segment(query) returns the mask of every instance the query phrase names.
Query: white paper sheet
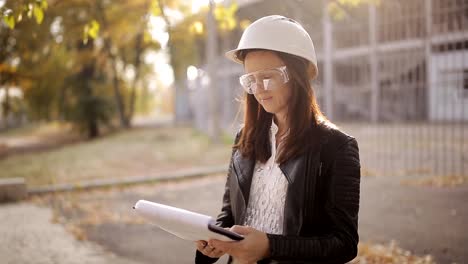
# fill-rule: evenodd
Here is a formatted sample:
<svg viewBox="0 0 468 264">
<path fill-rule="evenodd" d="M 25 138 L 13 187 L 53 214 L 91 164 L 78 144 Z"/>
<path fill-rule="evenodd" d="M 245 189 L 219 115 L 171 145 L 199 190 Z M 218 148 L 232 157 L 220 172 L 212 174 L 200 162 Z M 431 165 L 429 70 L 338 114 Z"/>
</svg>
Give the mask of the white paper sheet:
<svg viewBox="0 0 468 264">
<path fill-rule="evenodd" d="M 135 204 L 134 208 L 137 213 L 149 220 L 160 228 L 180 238 L 191 241 L 215 239 L 226 241 L 233 241 L 233 240 L 223 235 L 218 234 L 209 230 L 207 225 L 211 222 L 215 222 L 213 218 L 209 216 L 193 212 L 179 208 L 144 200 L 140 200 Z"/>
</svg>

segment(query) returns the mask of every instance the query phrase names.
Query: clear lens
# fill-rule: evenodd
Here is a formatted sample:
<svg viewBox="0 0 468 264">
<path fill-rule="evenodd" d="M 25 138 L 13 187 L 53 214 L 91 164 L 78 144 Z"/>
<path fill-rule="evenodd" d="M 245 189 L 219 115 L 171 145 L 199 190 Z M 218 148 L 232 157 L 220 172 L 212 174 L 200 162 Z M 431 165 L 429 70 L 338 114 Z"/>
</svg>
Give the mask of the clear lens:
<svg viewBox="0 0 468 264">
<path fill-rule="evenodd" d="M 244 75 L 240 77 L 240 83 L 246 92 L 250 94 L 254 94 L 256 91 L 256 81 L 254 76 L 248 75 Z"/>
<path fill-rule="evenodd" d="M 280 87 L 289 80 L 286 68 L 286 65 L 275 69 L 259 71 L 243 75 L 239 79 L 242 86 L 247 93 L 251 94 L 255 94 L 259 86 L 266 90 L 272 90 L 276 89 Z"/>
</svg>

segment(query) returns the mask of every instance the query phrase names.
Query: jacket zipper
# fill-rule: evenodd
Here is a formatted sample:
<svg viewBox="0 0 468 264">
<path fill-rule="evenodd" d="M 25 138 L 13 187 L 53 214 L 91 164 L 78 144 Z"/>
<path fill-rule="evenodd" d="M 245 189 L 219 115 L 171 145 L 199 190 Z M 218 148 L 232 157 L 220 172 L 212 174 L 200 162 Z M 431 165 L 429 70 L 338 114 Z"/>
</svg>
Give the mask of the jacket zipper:
<svg viewBox="0 0 468 264">
<path fill-rule="evenodd" d="M 322 162 L 320 162 L 318 176 L 319 178 L 321 176 Z"/>
</svg>

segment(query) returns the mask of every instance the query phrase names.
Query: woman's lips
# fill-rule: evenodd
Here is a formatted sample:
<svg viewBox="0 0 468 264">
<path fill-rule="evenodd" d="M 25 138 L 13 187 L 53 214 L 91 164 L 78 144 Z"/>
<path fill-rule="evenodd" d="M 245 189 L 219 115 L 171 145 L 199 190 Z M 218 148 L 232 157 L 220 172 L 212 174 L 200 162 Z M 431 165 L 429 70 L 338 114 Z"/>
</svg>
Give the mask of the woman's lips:
<svg viewBox="0 0 468 264">
<path fill-rule="evenodd" d="M 265 97 L 267 98 L 262 98 L 261 100 L 262 102 L 267 101 L 273 98 L 271 97 Z"/>
</svg>

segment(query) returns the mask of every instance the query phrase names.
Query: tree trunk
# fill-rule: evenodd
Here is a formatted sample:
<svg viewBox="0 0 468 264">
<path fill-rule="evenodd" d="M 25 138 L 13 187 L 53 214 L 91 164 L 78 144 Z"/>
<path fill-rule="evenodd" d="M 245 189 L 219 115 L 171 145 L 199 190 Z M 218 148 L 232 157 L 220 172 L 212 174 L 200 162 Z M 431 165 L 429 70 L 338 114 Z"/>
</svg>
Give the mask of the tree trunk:
<svg viewBox="0 0 468 264">
<path fill-rule="evenodd" d="M 218 34 L 216 21 L 214 16 L 215 4 L 214 0 L 209 0 L 209 11 L 207 19 L 207 31 L 208 36 L 206 48 L 207 65 L 208 73 L 210 80 L 210 85 L 209 90 L 211 94 L 209 103 L 210 131 L 211 140 L 215 143 L 219 143 L 220 139 L 219 109 L 219 90 L 217 86 L 217 61 L 216 59 L 218 47 L 217 43 L 218 39 L 217 38 Z"/>
<path fill-rule="evenodd" d="M 141 67 L 141 57 L 144 32 L 144 30 L 143 30 L 137 35 L 136 39 L 135 48 L 135 59 L 134 63 L 135 73 L 134 80 L 133 78 L 131 89 L 131 95 L 130 97 L 129 108 L 128 118 L 129 124 L 132 119 L 134 114 L 135 107 L 136 93 L 137 87 L 136 87 L 140 77 Z"/>
<path fill-rule="evenodd" d="M 117 66 L 115 56 L 111 55 L 110 47 L 108 50 L 108 54 L 110 55 L 113 75 L 113 85 L 114 95 L 116 100 L 118 112 L 119 113 L 120 123 L 121 127 L 125 128 L 129 128 L 129 123 L 127 118 L 125 115 L 125 105 L 120 90 L 120 86 L 118 77 Z"/>
<path fill-rule="evenodd" d="M 143 46 L 144 34 L 147 27 L 148 21 L 148 16 L 143 20 L 141 30 L 136 37 L 135 42 L 135 61 L 134 59 L 135 75 L 133 81 L 132 80 L 131 92 L 128 117 L 127 116 L 130 125 L 135 111 L 136 92 L 138 82 L 141 74 L 141 57 L 144 50 Z M 145 4 L 145 10 L 148 10 L 150 7 L 152 1 L 148 0 Z"/>
<path fill-rule="evenodd" d="M 9 88 L 7 84 L 6 86 L 4 86 L 5 93 L 5 97 L 2 105 L 3 115 L 3 119 L 5 123 L 5 128 L 8 129 L 10 125 L 9 122 L 9 117 L 11 106 L 10 108 L 10 103 Z"/>
<path fill-rule="evenodd" d="M 120 85 L 118 77 L 117 65 L 116 56 L 112 52 L 112 41 L 109 36 L 104 36 L 104 47 L 105 51 L 110 58 L 113 77 L 113 89 L 119 115 L 121 127 L 125 128 L 129 128 L 129 123 L 127 118 L 125 115 L 125 104 L 122 95 L 120 91 Z M 96 1 L 96 5 L 98 13 L 101 18 L 102 23 L 104 31 L 108 29 L 108 25 L 107 20 L 104 9 L 100 1 Z"/>
</svg>

